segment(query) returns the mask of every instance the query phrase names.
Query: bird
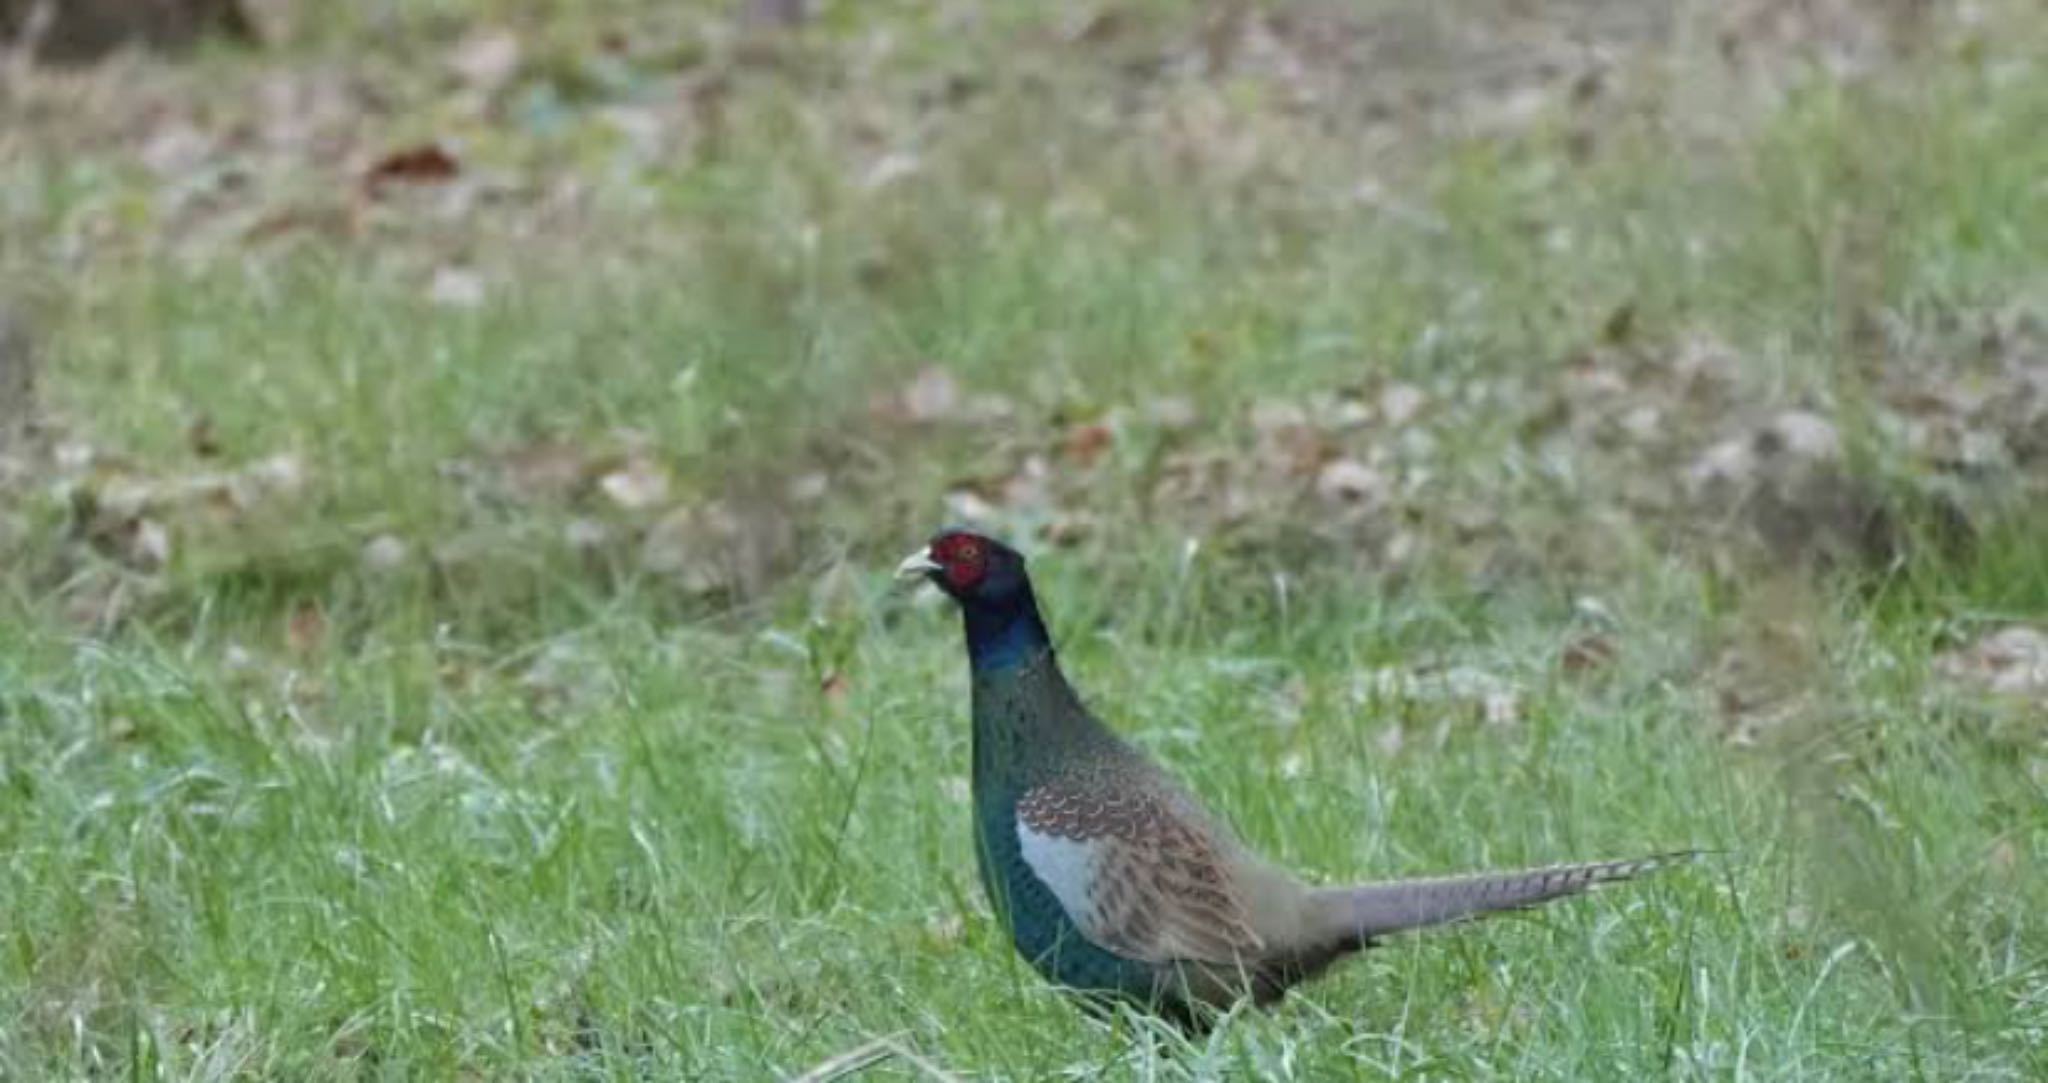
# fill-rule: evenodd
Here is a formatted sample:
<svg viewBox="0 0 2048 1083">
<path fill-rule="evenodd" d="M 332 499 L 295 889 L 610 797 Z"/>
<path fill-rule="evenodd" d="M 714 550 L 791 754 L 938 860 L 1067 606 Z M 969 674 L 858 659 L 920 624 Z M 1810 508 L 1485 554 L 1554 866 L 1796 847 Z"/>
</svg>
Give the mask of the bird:
<svg viewBox="0 0 2048 1083">
<path fill-rule="evenodd" d="M 1098 719 L 1063 673 L 1021 553 L 992 537 L 963 528 L 946 528 L 899 564 L 898 578 L 929 581 L 956 603 L 962 615 L 971 679 L 971 794 L 978 872 L 991 906 L 1019 954 L 1047 980 L 1074 993 L 1097 1015 L 1124 1003 L 1199 1035 L 1243 1000 L 1265 1008 L 1336 963 L 1395 934 L 1533 906 L 1658 871 L 1699 856 L 1702 851 L 1676 851 L 1634 859 L 1562 864 L 1541 868 L 1336 886 L 1315 886 L 1252 851 L 1168 772 Z"/>
</svg>

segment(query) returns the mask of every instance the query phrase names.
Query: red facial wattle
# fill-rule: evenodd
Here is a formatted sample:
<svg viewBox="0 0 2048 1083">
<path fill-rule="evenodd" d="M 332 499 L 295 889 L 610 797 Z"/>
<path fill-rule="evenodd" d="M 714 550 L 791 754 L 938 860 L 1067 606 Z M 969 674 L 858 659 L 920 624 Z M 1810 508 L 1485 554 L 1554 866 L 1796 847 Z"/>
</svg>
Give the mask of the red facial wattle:
<svg viewBox="0 0 2048 1083">
<path fill-rule="evenodd" d="M 985 576 L 987 568 L 987 546 L 980 539 L 964 535 L 952 535 L 941 539 L 932 546 L 932 558 L 940 567 L 949 585 L 958 590 L 972 589 Z"/>
</svg>

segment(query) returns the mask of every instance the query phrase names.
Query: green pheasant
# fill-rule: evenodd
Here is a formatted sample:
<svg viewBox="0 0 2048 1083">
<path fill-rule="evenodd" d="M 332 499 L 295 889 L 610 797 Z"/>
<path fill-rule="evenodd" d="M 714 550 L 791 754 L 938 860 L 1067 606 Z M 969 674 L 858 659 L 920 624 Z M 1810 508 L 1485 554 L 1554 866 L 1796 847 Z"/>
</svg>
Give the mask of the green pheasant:
<svg viewBox="0 0 2048 1083">
<path fill-rule="evenodd" d="M 1197 1031 L 1218 1010 L 1247 997 L 1262 1006 L 1346 956 L 1395 933 L 1539 904 L 1666 867 L 1691 854 L 1351 886 L 1315 887 L 1255 855 L 1165 772 L 1095 718 L 1063 675 L 1020 554 L 990 537 L 949 529 L 900 564 L 898 575 L 929 579 L 961 606 L 972 678 L 972 793 L 981 879 L 1018 952 L 1048 979 L 1100 1002 L 1121 997 Z"/>
</svg>

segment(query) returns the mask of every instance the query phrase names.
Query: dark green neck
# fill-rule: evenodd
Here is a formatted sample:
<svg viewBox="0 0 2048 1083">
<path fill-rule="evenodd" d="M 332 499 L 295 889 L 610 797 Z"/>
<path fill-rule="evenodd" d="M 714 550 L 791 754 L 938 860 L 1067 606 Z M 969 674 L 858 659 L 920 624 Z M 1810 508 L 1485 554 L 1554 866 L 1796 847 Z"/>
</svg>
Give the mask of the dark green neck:
<svg viewBox="0 0 2048 1083">
<path fill-rule="evenodd" d="M 964 629 L 972 679 L 974 786 L 984 798 L 1012 796 L 1050 775 L 1102 756 L 1118 744 L 1115 738 L 1091 715 L 1061 672 L 1049 634 L 1027 578 L 994 598 L 975 598 L 963 603 Z"/>
<path fill-rule="evenodd" d="M 1114 736 L 1085 707 L 1060 670 L 1050 646 L 1004 669 L 974 669 L 972 690 L 974 787 L 983 797 L 1012 796 L 1053 775 L 1079 767 L 1110 752 L 1118 744 Z"/>
</svg>

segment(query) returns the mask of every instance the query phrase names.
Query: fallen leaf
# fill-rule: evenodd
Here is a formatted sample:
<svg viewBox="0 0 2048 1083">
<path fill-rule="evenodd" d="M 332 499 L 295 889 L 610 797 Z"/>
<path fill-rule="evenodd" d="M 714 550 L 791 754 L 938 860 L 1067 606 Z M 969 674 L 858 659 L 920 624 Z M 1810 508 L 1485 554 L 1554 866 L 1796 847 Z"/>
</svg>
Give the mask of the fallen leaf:
<svg viewBox="0 0 2048 1083">
<path fill-rule="evenodd" d="M 283 208 L 257 219 L 241 233 L 242 240 L 253 245 L 298 233 L 311 233 L 327 239 L 340 240 L 354 235 L 359 225 L 356 215 L 348 208 L 337 206 L 299 206 Z"/>
<path fill-rule="evenodd" d="M 564 528 L 564 541 L 573 550 L 586 553 L 593 552 L 605 546 L 611 540 L 612 532 L 604 523 L 587 517 L 579 517 L 569 521 Z"/>
<path fill-rule="evenodd" d="M 878 191 L 916 174 L 922 170 L 922 161 L 917 155 L 906 152 L 892 152 L 881 157 L 864 172 L 860 179 L 860 187 L 867 191 Z"/>
<path fill-rule="evenodd" d="M 1113 432 L 1108 426 L 1098 423 L 1091 423 L 1073 427 L 1067 430 L 1062 441 L 1062 449 L 1067 459 L 1077 466 L 1085 469 L 1094 465 L 1113 442 Z"/>
<path fill-rule="evenodd" d="M 943 499 L 949 520 L 972 526 L 991 526 L 999 522 L 1000 512 L 997 508 L 972 490 L 961 489 L 948 492 Z"/>
<path fill-rule="evenodd" d="M 748 25 L 765 28 L 793 28 L 805 22 L 810 16 L 811 0 L 745 0 L 743 18 Z"/>
<path fill-rule="evenodd" d="M 410 547 L 401 539 L 391 534 L 380 534 L 366 543 L 361 554 L 361 562 L 366 571 L 376 574 L 389 574 L 403 567 L 411 557 Z"/>
<path fill-rule="evenodd" d="M 145 571 L 159 570 L 168 564 L 172 549 L 170 534 L 164 524 L 152 519 L 143 518 L 129 521 L 128 529 L 122 532 L 124 555 L 131 564 Z"/>
<path fill-rule="evenodd" d="M 1619 651 L 1613 640 L 1606 636 L 1595 633 L 1589 633 L 1575 638 L 1566 644 L 1560 656 L 1560 665 L 1564 672 L 1571 675 L 1582 675 L 1606 668 L 1617 659 Z"/>
<path fill-rule="evenodd" d="M 242 476 L 257 489 L 264 493 L 282 496 L 295 496 L 304 489 L 306 473 L 302 460 L 296 454 L 282 453 L 261 460 L 246 469 Z"/>
<path fill-rule="evenodd" d="M 474 31 L 457 43 L 447 56 L 447 65 L 464 84 L 473 90 L 486 95 L 495 93 L 509 83 L 519 68 L 523 51 L 519 36 L 500 27 Z"/>
<path fill-rule="evenodd" d="M 2048 632 L 2030 626 L 2013 625 L 1988 635 L 1967 646 L 1943 653 L 1935 661 L 1936 671 L 1953 680 L 1970 684 L 1993 694 L 2048 700 Z"/>
<path fill-rule="evenodd" d="M 211 415 L 202 413 L 188 425 L 186 435 L 187 445 L 195 455 L 201 458 L 212 458 L 218 456 L 222 451 Z"/>
<path fill-rule="evenodd" d="M 1405 426 L 1419 414 L 1428 399 L 1425 393 L 1409 384 L 1397 383 L 1387 386 L 1379 395 L 1377 404 L 1380 415 L 1385 424 L 1394 427 Z"/>
<path fill-rule="evenodd" d="M 1251 407 L 1250 420 L 1253 429 L 1262 434 L 1271 435 L 1306 427 L 1310 419 L 1304 408 L 1293 402 L 1269 399 L 1257 402 Z"/>
<path fill-rule="evenodd" d="M 786 486 L 786 491 L 790 500 L 799 503 L 813 503 L 823 498 L 830 491 L 831 479 L 824 471 L 811 471 L 799 475 L 791 479 Z"/>
<path fill-rule="evenodd" d="M 1338 459 L 1325 464 L 1317 476 L 1315 486 L 1317 494 L 1327 501 L 1349 504 L 1376 504 L 1383 500 L 1389 488 L 1387 478 L 1380 472 L 1353 459 Z"/>
<path fill-rule="evenodd" d="M 660 465 L 645 457 L 633 456 L 618 468 L 603 475 L 599 480 L 599 488 L 616 506 L 628 511 L 642 511 L 662 503 L 667 499 L 670 488 L 669 475 Z"/>
<path fill-rule="evenodd" d="M 759 585 L 768 573 L 768 565 L 788 549 L 791 543 L 789 522 L 767 511 L 749 515 L 721 500 L 671 511 L 647 530 L 641 540 L 640 563 L 647 571 L 673 578 L 684 591 L 700 594 L 749 589 Z"/>
<path fill-rule="evenodd" d="M 540 440 L 513 448 L 497 456 L 497 465 L 503 487 L 519 499 L 536 502 L 564 500 L 586 483 L 592 469 L 591 461 L 581 446 L 558 440 Z"/>
<path fill-rule="evenodd" d="M 288 617 L 286 629 L 286 641 L 288 649 L 295 655 L 303 656 L 314 652 L 325 642 L 328 628 L 328 622 L 324 612 L 319 606 L 311 603 L 302 603 L 294 608 Z"/>
<path fill-rule="evenodd" d="M 461 169 L 458 160 L 438 143 L 427 143 L 392 152 L 377 160 L 365 173 L 363 179 L 364 191 L 374 199 L 390 187 L 405 185 L 431 185 L 448 183 L 460 175 Z"/>
<path fill-rule="evenodd" d="M 1820 416 L 1806 411 L 1792 410 L 1777 415 L 1755 437 L 1757 452 L 1766 455 L 1784 454 L 1798 460 L 1811 461 L 1832 460 L 1840 455 L 1840 441 L 1833 424 Z"/>
<path fill-rule="evenodd" d="M 1199 413 L 1194 403 L 1185 397 L 1168 396 L 1151 401 L 1146 406 L 1145 413 L 1152 423 L 1166 431 L 1178 431 L 1190 428 L 1199 421 Z"/>
<path fill-rule="evenodd" d="M 927 422 L 942 420 L 953 414 L 959 407 L 961 395 L 957 381 L 948 369 L 934 364 L 921 369 L 902 391 L 900 399 L 904 414 L 910 421 Z"/>
<path fill-rule="evenodd" d="M 445 307 L 468 309 L 479 307 L 485 300 L 486 292 L 482 277 L 473 270 L 457 267 L 442 267 L 436 269 L 429 284 L 427 295 L 429 302 Z"/>
<path fill-rule="evenodd" d="M 160 180 L 180 181 L 204 167 L 217 151 L 214 139 L 199 129 L 185 123 L 172 123 L 158 127 L 144 144 L 139 155 L 142 164 Z"/>
</svg>

